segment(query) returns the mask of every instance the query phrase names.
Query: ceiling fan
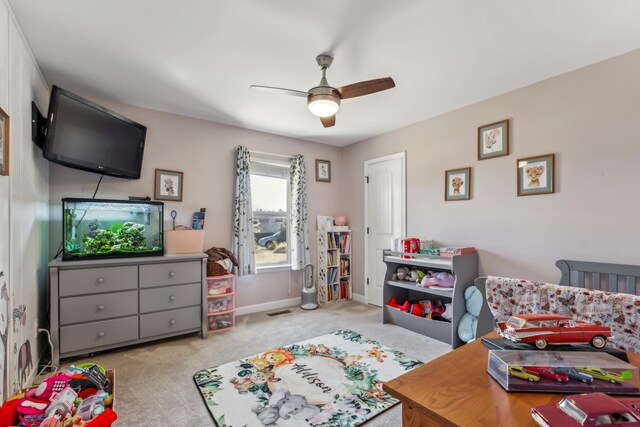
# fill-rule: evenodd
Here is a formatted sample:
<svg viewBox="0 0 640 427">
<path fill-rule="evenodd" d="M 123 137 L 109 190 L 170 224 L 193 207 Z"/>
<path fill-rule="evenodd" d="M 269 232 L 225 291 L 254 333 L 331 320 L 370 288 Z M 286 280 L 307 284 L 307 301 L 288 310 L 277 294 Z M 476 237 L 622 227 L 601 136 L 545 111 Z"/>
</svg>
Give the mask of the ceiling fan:
<svg viewBox="0 0 640 427">
<path fill-rule="evenodd" d="M 255 85 L 249 86 L 254 89 L 271 92 L 286 94 L 293 96 L 306 97 L 309 109 L 311 113 L 319 117 L 324 127 L 331 127 L 335 125 L 335 114 L 339 108 L 341 100 L 367 95 L 393 88 L 395 84 L 392 78 L 388 77 L 365 81 L 360 82 L 336 88 L 329 85 L 326 76 L 326 72 L 333 62 L 333 57 L 327 54 L 321 54 L 316 57 L 316 61 L 322 72 L 322 77 L 319 84 L 306 92 L 296 90 L 265 86 Z"/>
</svg>

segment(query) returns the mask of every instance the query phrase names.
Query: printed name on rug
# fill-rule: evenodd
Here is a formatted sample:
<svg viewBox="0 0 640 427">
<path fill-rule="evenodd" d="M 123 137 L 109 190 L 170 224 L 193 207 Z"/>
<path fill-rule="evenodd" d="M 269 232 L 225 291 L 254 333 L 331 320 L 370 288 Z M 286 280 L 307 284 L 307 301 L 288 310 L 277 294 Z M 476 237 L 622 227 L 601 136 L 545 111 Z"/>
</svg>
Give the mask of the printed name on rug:
<svg viewBox="0 0 640 427">
<path fill-rule="evenodd" d="M 294 363 L 292 369 L 295 373 L 301 374 L 302 378 L 307 380 L 309 384 L 314 385 L 319 388 L 323 390 L 323 393 L 331 393 L 332 389 L 326 385 L 318 378 L 318 374 L 314 372 L 304 364 L 300 364 Z"/>
</svg>

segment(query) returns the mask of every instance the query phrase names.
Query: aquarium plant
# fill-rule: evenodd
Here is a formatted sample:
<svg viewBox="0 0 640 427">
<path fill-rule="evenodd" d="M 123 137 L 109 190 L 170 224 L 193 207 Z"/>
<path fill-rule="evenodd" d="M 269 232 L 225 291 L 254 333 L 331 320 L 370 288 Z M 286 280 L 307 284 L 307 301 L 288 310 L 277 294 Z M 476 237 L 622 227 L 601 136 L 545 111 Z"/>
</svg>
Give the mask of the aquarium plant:
<svg viewBox="0 0 640 427">
<path fill-rule="evenodd" d="M 111 230 L 98 229 L 92 229 L 90 223 L 90 232 L 83 237 L 84 250 L 88 253 L 105 253 L 113 251 L 119 251 L 128 252 L 147 249 L 147 244 L 144 235 L 145 225 L 132 222 L 127 222 L 123 224 L 114 224 Z"/>
</svg>

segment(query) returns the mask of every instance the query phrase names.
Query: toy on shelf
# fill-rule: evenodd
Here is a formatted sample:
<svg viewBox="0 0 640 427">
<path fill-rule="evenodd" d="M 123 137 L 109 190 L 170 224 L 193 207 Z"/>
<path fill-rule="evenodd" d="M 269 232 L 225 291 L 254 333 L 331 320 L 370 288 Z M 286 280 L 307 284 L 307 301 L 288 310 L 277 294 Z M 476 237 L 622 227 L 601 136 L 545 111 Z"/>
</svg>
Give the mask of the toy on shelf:
<svg viewBox="0 0 640 427">
<path fill-rule="evenodd" d="M 463 255 L 471 253 L 475 253 L 476 251 L 474 247 L 444 247 L 440 248 L 440 255 L 443 256 L 452 256 Z"/>
<path fill-rule="evenodd" d="M 431 320 L 435 320 L 448 322 L 450 320 L 443 316 L 447 308 L 440 299 L 432 300 L 411 301 L 407 300 L 401 305 L 399 305 L 394 297 L 386 304 L 389 306 L 412 315 L 425 318 Z"/>
<path fill-rule="evenodd" d="M 453 289 L 455 282 L 455 276 L 448 272 L 436 272 L 428 271 L 423 278 L 420 283 L 421 286 L 426 287 L 431 287 Z"/>
<path fill-rule="evenodd" d="M 582 322 L 577 322 L 567 316 L 552 314 L 514 315 L 505 322 L 498 322 L 497 327 L 499 335 L 514 342 L 520 342 L 534 345 L 539 349 L 545 349 L 548 345 L 589 343 L 598 350 L 604 348 L 608 340 L 612 340 L 611 328 L 590 323 Z"/>
</svg>

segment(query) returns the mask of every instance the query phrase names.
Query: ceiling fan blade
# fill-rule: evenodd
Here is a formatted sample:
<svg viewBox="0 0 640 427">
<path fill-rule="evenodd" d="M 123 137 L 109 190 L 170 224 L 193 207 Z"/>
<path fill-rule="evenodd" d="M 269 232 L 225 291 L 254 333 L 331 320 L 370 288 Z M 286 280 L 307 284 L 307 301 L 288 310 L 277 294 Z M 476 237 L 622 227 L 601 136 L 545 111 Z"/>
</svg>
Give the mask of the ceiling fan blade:
<svg viewBox="0 0 640 427">
<path fill-rule="evenodd" d="M 336 118 L 335 115 L 331 115 L 333 116 L 324 117 L 320 117 L 320 119 L 322 123 L 325 128 L 331 127 L 335 125 Z"/>
<path fill-rule="evenodd" d="M 305 92 L 296 90 L 281 88 L 264 86 L 256 85 L 251 85 L 250 88 L 265 92 L 278 93 L 294 96 L 303 97 L 307 97 L 309 93 Z"/>
<path fill-rule="evenodd" d="M 395 83 L 392 78 L 388 77 L 360 82 L 341 87 L 336 90 L 340 93 L 342 99 L 347 99 L 371 94 L 393 88 L 395 87 Z"/>
</svg>

